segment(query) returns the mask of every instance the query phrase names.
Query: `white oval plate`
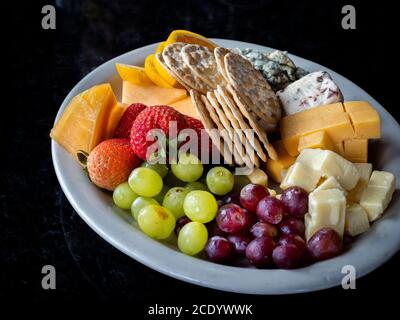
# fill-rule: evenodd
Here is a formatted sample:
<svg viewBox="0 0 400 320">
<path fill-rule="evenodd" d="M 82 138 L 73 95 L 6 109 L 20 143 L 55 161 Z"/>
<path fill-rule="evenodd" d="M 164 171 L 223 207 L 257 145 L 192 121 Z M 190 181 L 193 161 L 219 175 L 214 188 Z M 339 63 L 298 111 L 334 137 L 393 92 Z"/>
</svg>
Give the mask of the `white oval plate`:
<svg viewBox="0 0 400 320">
<path fill-rule="evenodd" d="M 383 217 L 375 223 L 369 231 L 357 239 L 346 252 L 335 258 L 314 264 L 305 268 L 294 270 L 269 270 L 233 267 L 212 263 L 202 259 L 181 254 L 174 244 L 162 243 L 149 238 L 139 230 L 136 224 L 131 225 L 131 219 L 129 215 L 113 206 L 111 196 L 94 186 L 79 166 L 62 148 L 52 141 L 52 154 L 54 167 L 61 186 L 66 196 L 73 207 L 87 224 L 104 239 L 123 252 L 138 261 L 162 273 L 178 279 L 202 286 L 233 292 L 256 294 L 283 294 L 314 291 L 340 285 L 343 276 L 342 267 L 349 264 L 356 268 L 357 277 L 367 274 L 388 260 L 400 248 L 400 207 L 398 189 L 390 206 Z M 295 63 L 308 71 L 327 70 L 342 90 L 346 100 L 368 100 L 380 113 L 382 124 L 382 137 L 380 141 L 372 144 L 370 154 L 375 155 L 374 168 L 389 171 L 400 177 L 400 147 L 399 142 L 400 126 L 388 112 L 376 101 L 364 91 L 353 83 L 335 72 L 315 63 L 295 56 L 291 56 Z M 58 118 L 73 96 L 95 85 L 106 82 L 111 83 L 117 95 L 121 94 L 121 82 L 114 67 L 116 62 L 143 66 L 144 58 L 155 51 L 157 43 L 131 51 L 103 64 L 84 77 L 71 91 L 63 102 L 57 114 Z M 220 45 L 226 47 L 247 47 L 266 51 L 273 50 L 267 47 L 231 40 L 213 39 Z"/>
</svg>

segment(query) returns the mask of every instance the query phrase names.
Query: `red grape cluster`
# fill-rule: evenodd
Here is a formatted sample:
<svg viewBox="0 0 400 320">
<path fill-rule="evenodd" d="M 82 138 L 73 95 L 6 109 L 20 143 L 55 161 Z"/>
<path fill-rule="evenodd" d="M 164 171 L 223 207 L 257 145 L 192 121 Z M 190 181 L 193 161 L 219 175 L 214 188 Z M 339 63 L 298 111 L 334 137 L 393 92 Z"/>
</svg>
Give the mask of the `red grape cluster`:
<svg viewBox="0 0 400 320">
<path fill-rule="evenodd" d="M 271 196 L 266 188 L 260 185 L 248 184 L 241 190 L 240 195 L 229 195 L 222 199 L 215 221 L 208 224 L 209 238 L 205 250 L 210 260 L 219 263 L 228 264 L 233 262 L 235 258 L 245 256 L 250 263 L 259 268 L 275 266 L 279 268 L 289 269 L 303 266 L 311 262 L 330 258 L 340 253 L 342 249 L 342 242 L 339 235 L 333 229 L 325 228 L 316 233 L 307 244 L 304 239 L 305 226 L 304 221 L 304 216 L 308 209 L 308 193 L 300 187 L 291 187 L 283 191 L 280 199 Z"/>
</svg>

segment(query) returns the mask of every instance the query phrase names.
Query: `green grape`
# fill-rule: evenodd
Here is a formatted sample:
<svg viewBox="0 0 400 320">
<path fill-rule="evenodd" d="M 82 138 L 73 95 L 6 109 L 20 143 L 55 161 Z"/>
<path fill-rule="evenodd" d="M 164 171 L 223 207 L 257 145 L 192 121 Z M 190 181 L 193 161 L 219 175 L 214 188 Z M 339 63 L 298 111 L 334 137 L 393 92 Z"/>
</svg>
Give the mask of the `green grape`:
<svg viewBox="0 0 400 320">
<path fill-rule="evenodd" d="M 234 184 L 234 177 L 232 173 L 227 169 L 223 167 L 214 167 L 207 173 L 206 180 L 207 186 L 209 190 L 213 193 L 217 195 L 224 195 L 228 193 L 233 190 Z"/>
<path fill-rule="evenodd" d="M 180 250 L 184 253 L 188 255 L 195 255 L 203 250 L 208 240 L 208 232 L 206 227 L 202 223 L 198 222 L 190 222 L 183 226 L 179 233 L 178 238 L 178 246 Z"/>
<path fill-rule="evenodd" d="M 137 218 L 140 210 L 149 205 L 159 205 L 159 202 L 156 200 L 152 198 L 146 197 L 142 197 L 138 196 L 132 203 L 131 208 L 131 213 L 135 220 L 137 221 Z"/>
<path fill-rule="evenodd" d="M 124 182 L 116 187 L 113 193 L 113 200 L 116 206 L 122 209 L 128 209 L 130 208 L 132 203 L 138 196 L 131 188 L 128 183 L 129 182 Z"/>
<path fill-rule="evenodd" d="M 156 200 L 160 203 L 162 203 L 164 198 L 166 194 L 170 188 L 169 186 L 164 184 L 161 191 L 160 192 L 160 193 L 153 197 Z"/>
<path fill-rule="evenodd" d="M 195 181 L 200 178 L 203 172 L 203 166 L 200 160 L 196 156 L 189 153 L 180 153 L 178 163 L 174 164 L 171 164 L 171 169 L 174 175 L 179 179 L 185 182 L 191 182 Z"/>
<path fill-rule="evenodd" d="M 142 163 L 141 167 L 143 167 L 151 169 L 155 171 L 163 178 L 166 176 L 169 171 L 168 167 L 166 164 L 156 163 L 152 164 L 145 161 L 145 162 Z"/>
<path fill-rule="evenodd" d="M 148 205 L 143 208 L 139 211 L 138 218 L 138 222 L 139 226 L 144 233 L 153 238 L 158 239 L 164 239 L 168 238 L 173 231 L 175 227 L 176 221 L 174 215 L 167 209 L 161 206 L 157 205 Z"/>
<path fill-rule="evenodd" d="M 190 182 L 185 185 L 185 188 L 189 190 L 189 191 L 200 190 L 208 191 L 207 187 L 204 183 L 197 181 L 193 181 L 195 182 Z"/>
<path fill-rule="evenodd" d="M 185 188 L 181 187 L 174 187 L 169 190 L 165 196 L 163 200 L 162 205 L 171 211 L 174 215 L 177 218 L 181 217 L 185 215 L 183 208 L 184 199 L 189 192 L 189 190 Z"/>
<path fill-rule="evenodd" d="M 184 203 L 184 211 L 187 216 L 193 221 L 204 223 L 209 222 L 215 218 L 218 209 L 218 205 L 216 200 L 214 196 L 209 192 L 201 190 L 196 190 L 188 193 L 185 198 Z"/>
<path fill-rule="evenodd" d="M 142 167 L 138 167 L 132 171 L 129 177 L 128 182 L 133 191 L 137 193 L 138 195 L 146 197 L 151 197 L 155 196 L 160 193 L 162 189 L 163 183 L 162 179 L 159 174 L 155 171 L 151 169 Z"/>
</svg>

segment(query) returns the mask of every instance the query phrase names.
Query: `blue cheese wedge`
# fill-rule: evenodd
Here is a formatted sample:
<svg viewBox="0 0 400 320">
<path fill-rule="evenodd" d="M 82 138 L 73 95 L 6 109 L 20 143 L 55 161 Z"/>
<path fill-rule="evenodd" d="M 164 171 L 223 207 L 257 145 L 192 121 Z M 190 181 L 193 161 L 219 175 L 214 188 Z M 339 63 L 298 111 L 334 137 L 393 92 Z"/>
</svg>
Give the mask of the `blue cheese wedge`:
<svg viewBox="0 0 400 320">
<path fill-rule="evenodd" d="M 239 54 L 251 62 L 254 67 L 259 70 L 275 92 L 284 88 L 291 83 L 308 74 L 308 72 L 301 68 L 297 67 L 289 57 L 287 52 L 285 51 L 276 50 L 272 52 L 263 52 L 247 48 L 246 49 L 234 48 L 232 51 Z"/>
<path fill-rule="evenodd" d="M 276 93 L 282 107 L 287 115 L 289 115 L 309 109 L 314 107 L 343 101 L 343 97 L 339 88 L 335 83 L 327 72 L 323 71 L 316 72 L 313 72 L 290 84 L 285 88 Z"/>
</svg>

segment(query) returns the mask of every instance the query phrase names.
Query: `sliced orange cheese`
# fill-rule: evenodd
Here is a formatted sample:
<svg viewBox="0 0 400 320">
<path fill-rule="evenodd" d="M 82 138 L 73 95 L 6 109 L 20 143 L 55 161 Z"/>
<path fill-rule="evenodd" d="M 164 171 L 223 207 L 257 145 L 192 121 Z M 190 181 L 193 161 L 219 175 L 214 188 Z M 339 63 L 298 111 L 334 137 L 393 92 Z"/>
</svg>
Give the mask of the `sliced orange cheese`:
<svg viewBox="0 0 400 320">
<path fill-rule="evenodd" d="M 131 65 L 116 63 L 116 68 L 122 80 L 128 81 L 135 84 L 142 85 L 155 85 L 147 75 L 144 68 L 132 65 Z"/>
<path fill-rule="evenodd" d="M 368 140 L 366 139 L 351 139 L 353 140 L 348 140 L 344 141 L 343 146 L 344 144 L 344 157 L 348 160 L 355 163 L 366 163 L 368 159 Z"/>
<path fill-rule="evenodd" d="M 282 172 L 291 166 L 295 162 L 296 158 L 289 155 L 286 150 L 281 140 L 273 143 L 275 149 L 277 153 L 278 157 L 276 160 L 268 159 L 266 166 L 266 171 L 269 177 L 271 177 L 275 181 L 279 183 L 282 181 Z"/>
<path fill-rule="evenodd" d="M 106 139 L 112 138 L 114 136 L 114 132 L 127 106 L 126 104 L 121 103 L 117 103 L 117 105 L 112 109 L 110 113 L 106 130 Z"/>
<path fill-rule="evenodd" d="M 166 81 L 158 72 L 156 66 L 158 63 L 156 59 L 154 54 L 150 54 L 152 55 L 147 56 L 144 67 L 146 75 L 150 78 L 153 83 L 161 87 L 168 88 L 172 88 L 173 86 Z"/>
<path fill-rule="evenodd" d="M 113 114 L 113 109 L 119 107 L 117 101 L 110 84 L 101 84 L 91 88 L 74 97 L 69 104 L 51 131 L 50 136 L 54 140 L 69 152 L 72 156 L 76 158 L 76 152 L 80 150 L 84 151 L 88 153 L 99 143 L 106 138 L 109 133 L 107 130 L 110 114 Z"/>
<path fill-rule="evenodd" d="M 167 38 L 165 46 L 177 42 L 182 42 L 191 44 L 195 44 L 208 47 L 209 48 L 213 50 L 217 45 L 205 37 L 199 34 L 185 30 L 173 30 Z"/>
<path fill-rule="evenodd" d="M 169 88 L 165 88 L 153 85 L 147 86 L 142 86 L 136 85 L 126 81 L 123 82 L 122 98 L 122 102 L 129 105 L 133 103 L 142 103 L 148 106 L 161 105 L 169 105 L 174 103 L 187 97 L 187 93 L 185 89 Z"/>
<path fill-rule="evenodd" d="M 181 113 L 192 117 L 200 120 L 200 118 L 197 112 L 192 103 L 192 101 L 190 97 L 187 97 L 174 103 L 170 104 L 170 106 L 176 110 Z"/>
<path fill-rule="evenodd" d="M 322 131 L 317 131 L 300 137 L 299 141 L 298 150 L 300 152 L 304 149 L 308 149 L 310 148 L 315 149 L 317 148 L 327 150 L 333 150 L 334 148 L 333 144 L 326 131 L 320 130 Z"/>
</svg>

